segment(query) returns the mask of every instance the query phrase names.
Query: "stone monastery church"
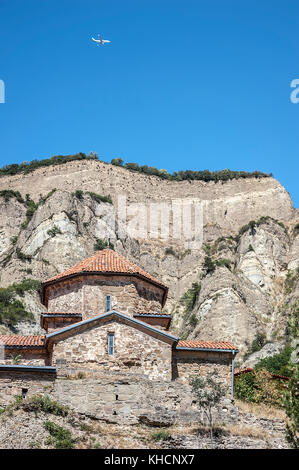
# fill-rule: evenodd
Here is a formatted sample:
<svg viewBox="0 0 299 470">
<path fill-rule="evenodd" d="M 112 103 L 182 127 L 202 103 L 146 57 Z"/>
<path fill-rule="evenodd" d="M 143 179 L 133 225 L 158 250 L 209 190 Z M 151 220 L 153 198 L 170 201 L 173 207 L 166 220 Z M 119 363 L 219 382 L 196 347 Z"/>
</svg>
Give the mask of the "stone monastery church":
<svg viewBox="0 0 299 470">
<path fill-rule="evenodd" d="M 77 373 L 118 372 L 143 374 L 151 380 L 189 382 L 191 376 L 204 374 L 215 367 L 219 370 L 221 378 L 228 384 L 228 394 L 232 392 L 234 368 L 234 359 L 239 349 L 228 342 L 183 341 L 169 331 L 171 315 L 163 313 L 162 309 L 166 301 L 168 289 L 164 284 L 113 250 L 106 249 L 98 252 L 62 273 L 43 282 L 41 288 L 41 301 L 46 308 L 40 318 L 41 327 L 46 331 L 44 335 L 36 336 L 0 335 L 0 395 L 36 393 L 48 380 L 52 381 Z M 21 359 L 17 362 L 13 359 L 17 356 Z"/>
</svg>

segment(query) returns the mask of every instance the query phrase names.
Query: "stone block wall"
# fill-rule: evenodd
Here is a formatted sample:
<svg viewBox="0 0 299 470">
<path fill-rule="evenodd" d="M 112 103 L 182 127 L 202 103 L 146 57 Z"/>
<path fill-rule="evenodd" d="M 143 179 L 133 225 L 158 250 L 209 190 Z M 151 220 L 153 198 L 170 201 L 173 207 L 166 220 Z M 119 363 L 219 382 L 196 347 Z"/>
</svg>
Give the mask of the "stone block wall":
<svg viewBox="0 0 299 470">
<path fill-rule="evenodd" d="M 23 348 L 23 349 L 4 348 L 4 352 L 0 356 L 0 365 L 3 364 L 11 365 L 15 364 L 33 366 L 42 366 L 49 365 L 50 359 L 49 355 L 45 349 L 39 349 L 33 350 Z"/>
<path fill-rule="evenodd" d="M 76 312 L 83 313 L 83 320 L 89 317 L 106 311 L 106 295 L 111 295 L 111 308 L 127 314 L 131 316 L 135 313 L 159 313 L 161 309 L 163 290 L 143 280 L 128 276 L 109 276 L 97 275 L 80 277 L 48 287 L 48 311 L 53 312 Z"/>
<path fill-rule="evenodd" d="M 227 385 L 227 394 L 231 394 L 232 370 L 232 357 L 230 353 L 197 351 L 184 351 L 174 350 L 172 361 L 172 379 L 182 383 L 189 383 L 194 376 L 199 376 L 206 377 L 207 373 L 217 369 L 221 382 Z"/>
<path fill-rule="evenodd" d="M 0 406 L 4 406 L 13 400 L 16 395 L 22 395 L 22 390 L 27 390 L 26 396 L 29 397 L 38 394 L 50 394 L 54 389 L 56 375 L 52 373 L 27 371 L 22 371 L 8 370 L 6 371 L 0 370 Z"/>
<path fill-rule="evenodd" d="M 112 423 L 129 424 L 143 423 L 153 426 L 170 426 L 176 423 L 197 425 L 206 423 L 206 418 L 204 412 L 197 404 L 190 385 L 177 382 L 170 382 L 158 380 L 151 380 L 147 377 L 140 374 L 126 373 L 99 372 L 89 375 L 85 378 L 76 380 L 63 380 L 57 379 L 52 397 L 62 404 L 67 405 L 81 413 Z M 224 397 L 217 411 L 213 410 L 215 422 L 233 422 L 237 416 L 237 412 L 230 399 Z"/>
<path fill-rule="evenodd" d="M 142 327 L 134 327 L 118 320 L 109 319 L 105 321 L 103 319 L 99 325 L 91 326 L 87 325 L 83 332 L 81 328 L 78 332 L 74 331 L 70 337 L 63 338 L 53 346 L 53 365 L 57 365 L 58 374 L 66 374 L 69 369 L 85 370 L 83 368 L 106 371 L 124 371 L 122 372 L 130 371 L 144 374 L 153 379 L 167 380 L 171 380 L 172 370 L 171 364 L 172 354 L 172 343 L 163 341 L 152 335 L 142 331 Z M 108 352 L 108 333 L 114 333 L 114 354 L 109 356 Z"/>
</svg>

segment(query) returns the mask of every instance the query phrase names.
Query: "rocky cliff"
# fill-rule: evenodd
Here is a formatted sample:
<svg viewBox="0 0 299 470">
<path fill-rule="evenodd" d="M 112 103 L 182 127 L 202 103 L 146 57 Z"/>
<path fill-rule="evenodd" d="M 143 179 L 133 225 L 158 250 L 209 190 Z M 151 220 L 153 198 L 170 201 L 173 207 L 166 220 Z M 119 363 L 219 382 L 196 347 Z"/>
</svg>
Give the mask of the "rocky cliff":
<svg viewBox="0 0 299 470">
<path fill-rule="evenodd" d="M 98 161 L 80 161 L 36 170 L 32 173 L 0 177 L 0 285 L 5 288 L 29 278 L 42 281 L 66 269 L 94 252 L 96 244 L 108 239 L 118 251 L 169 286 L 169 295 L 165 309 L 173 314 L 173 330 L 185 338 L 224 340 L 234 342 L 244 354 L 258 333 L 263 333 L 269 341 L 284 342 L 288 334 L 288 319 L 298 306 L 299 217 L 286 190 L 273 178 L 253 178 L 207 183 L 200 181 L 170 181 L 134 172 Z M 20 295 L 16 290 L 16 299 L 20 299 L 28 311 L 33 313 L 35 321 L 2 322 L 1 331 L 12 329 L 17 333 L 31 333 L 40 331 L 38 322 L 39 314 L 45 308 L 40 304 L 38 292 L 28 289 Z M 184 213 L 184 204 L 200 207 L 199 223 L 191 234 L 184 231 L 184 214 L 180 234 L 176 234 L 174 203 Z M 169 207 L 169 233 L 160 228 L 154 235 L 139 227 L 149 221 L 149 207 L 154 207 Z M 134 229 L 134 216 L 138 212 L 139 230 Z M 124 224 L 124 200 L 126 212 L 126 224 Z M 197 236 L 201 244 L 193 243 Z"/>
</svg>

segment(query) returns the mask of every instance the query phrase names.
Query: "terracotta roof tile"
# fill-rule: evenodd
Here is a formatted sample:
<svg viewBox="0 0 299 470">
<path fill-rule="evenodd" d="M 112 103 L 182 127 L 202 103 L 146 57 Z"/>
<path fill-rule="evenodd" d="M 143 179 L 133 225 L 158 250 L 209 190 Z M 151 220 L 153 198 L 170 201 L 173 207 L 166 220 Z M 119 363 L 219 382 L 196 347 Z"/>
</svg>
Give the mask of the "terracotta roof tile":
<svg viewBox="0 0 299 470">
<path fill-rule="evenodd" d="M 133 315 L 140 316 L 166 316 L 170 318 L 173 316 L 171 314 L 167 314 L 162 312 L 149 313 L 139 312 L 134 312 Z"/>
<path fill-rule="evenodd" d="M 90 257 L 85 259 L 74 266 L 64 271 L 64 272 L 45 281 L 42 285 L 76 274 L 89 273 L 116 273 L 138 275 L 143 277 L 151 281 L 165 289 L 168 289 L 165 285 L 137 266 L 113 250 L 109 249 L 105 249 L 100 251 L 99 251 Z"/>
<path fill-rule="evenodd" d="M 41 316 L 42 315 L 52 315 L 69 316 L 81 316 L 82 318 L 82 313 L 78 312 L 42 312 Z"/>
<path fill-rule="evenodd" d="M 14 335 L 0 335 L 0 346 L 3 345 L 7 347 L 43 347 L 45 346 L 46 338 L 45 336 L 34 336 L 30 335 L 26 336 Z"/>
<path fill-rule="evenodd" d="M 238 350 L 238 348 L 230 343 L 229 342 L 217 341 L 212 342 L 208 341 L 190 341 L 180 340 L 177 345 L 177 347 L 182 348 L 193 348 L 214 349 L 221 349 L 234 350 Z"/>
</svg>

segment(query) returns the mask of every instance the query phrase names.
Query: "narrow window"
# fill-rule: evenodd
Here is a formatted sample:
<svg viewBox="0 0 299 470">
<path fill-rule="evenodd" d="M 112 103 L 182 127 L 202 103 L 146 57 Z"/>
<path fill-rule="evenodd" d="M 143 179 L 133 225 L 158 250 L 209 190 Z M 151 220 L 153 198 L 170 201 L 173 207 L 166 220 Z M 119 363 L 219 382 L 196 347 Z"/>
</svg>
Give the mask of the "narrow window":
<svg viewBox="0 0 299 470">
<path fill-rule="evenodd" d="M 111 297 L 110 295 L 106 295 L 106 312 L 110 311 L 111 309 Z"/>
<path fill-rule="evenodd" d="M 114 353 L 114 333 L 109 333 L 108 336 L 108 353 L 109 355 L 113 355 Z"/>
<path fill-rule="evenodd" d="M 26 399 L 27 394 L 28 390 L 27 388 L 22 388 L 22 398 L 25 399 Z"/>
</svg>

